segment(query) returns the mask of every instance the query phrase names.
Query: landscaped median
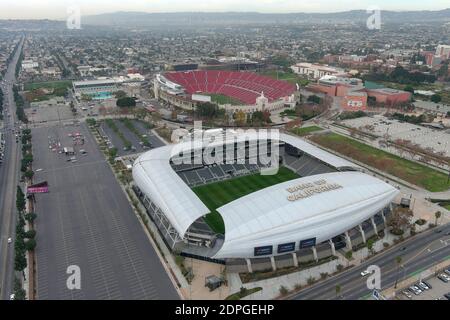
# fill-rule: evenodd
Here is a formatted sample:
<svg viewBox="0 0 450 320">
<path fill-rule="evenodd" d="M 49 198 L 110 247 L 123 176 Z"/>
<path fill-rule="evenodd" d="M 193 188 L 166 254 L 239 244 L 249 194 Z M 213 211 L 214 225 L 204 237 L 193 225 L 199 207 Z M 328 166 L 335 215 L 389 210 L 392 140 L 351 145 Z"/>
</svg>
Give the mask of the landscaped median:
<svg viewBox="0 0 450 320">
<path fill-rule="evenodd" d="M 304 136 L 309 135 L 314 132 L 321 131 L 323 130 L 323 128 L 316 126 L 307 126 L 309 127 L 305 127 L 295 128 L 291 130 L 293 133 L 299 136 Z"/>
<path fill-rule="evenodd" d="M 324 147 L 332 150 L 394 176 L 432 192 L 447 191 L 450 187 L 450 183 L 447 174 L 418 163 L 408 160 L 347 137 L 334 133 L 329 133 L 312 136 L 308 139 Z"/>
</svg>

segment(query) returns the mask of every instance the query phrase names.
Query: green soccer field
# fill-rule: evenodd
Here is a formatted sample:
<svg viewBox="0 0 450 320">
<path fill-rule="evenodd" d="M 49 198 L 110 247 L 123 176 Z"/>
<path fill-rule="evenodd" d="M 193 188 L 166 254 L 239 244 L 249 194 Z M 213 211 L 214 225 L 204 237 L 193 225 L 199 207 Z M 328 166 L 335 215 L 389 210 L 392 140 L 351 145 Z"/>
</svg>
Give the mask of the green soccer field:
<svg viewBox="0 0 450 320">
<path fill-rule="evenodd" d="M 298 178 L 300 176 L 285 167 L 281 167 L 276 175 L 269 175 L 265 176 L 258 174 L 254 174 L 246 176 L 234 178 L 229 180 L 214 183 L 202 186 L 194 187 L 193 190 L 200 199 L 211 211 L 205 218 L 206 223 L 209 225 L 214 232 L 224 234 L 225 230 L 222 218 L 216 209 L 232 201 L 259 190 L 270 186 Z"/>
</svg>

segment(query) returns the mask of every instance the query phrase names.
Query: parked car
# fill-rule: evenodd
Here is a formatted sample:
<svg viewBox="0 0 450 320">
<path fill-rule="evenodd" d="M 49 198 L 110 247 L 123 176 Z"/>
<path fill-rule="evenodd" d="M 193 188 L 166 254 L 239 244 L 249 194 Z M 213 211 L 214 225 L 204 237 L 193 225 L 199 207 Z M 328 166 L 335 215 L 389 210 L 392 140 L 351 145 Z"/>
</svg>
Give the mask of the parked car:
<svg viewBox="0 0 450 320">
<path fill-rule="evenodd" d="M 421 282 L 419 282 L 416 286 L 420 288 L 421 290 L 426 291 L 424 290 L 428 290 L 430 289 L 425 283 Z"/>
<path fill-rule="evenodd" d="M 422 289 L 421 291 L 418 287 L 414 286 L 410 286 L 412 287 L 409 287 L 409 290 L 416 295 L 420 295 L 422 293 Z"/>
<path fill-rule="evenodd" d="M 449 292 L 445 294 L 444 293 L 444 297 L 448 300 L 450 300 L 450 292 Z"/>
<path fill-rule="evenodd" d="M 413 298 L 412 297 L 412 296 L 409 292 L 405 290 L 406 291 L 401 292 L 409 299 Z"/>
<path fill-rule="evenodd" d="M 426 281 L 423 280 L 422 283 L 423 283 L 430 289 L 432 289 L 432 287 L 430 283 Z"/>
<path fill-rule="evenodd" d="M 449 281 L 448 276 L 446 274 L 442 273 L 443 274 L 438 275 L 438 279 L 439 279 L 445 283 L 448 283 Z"/>
</svg>

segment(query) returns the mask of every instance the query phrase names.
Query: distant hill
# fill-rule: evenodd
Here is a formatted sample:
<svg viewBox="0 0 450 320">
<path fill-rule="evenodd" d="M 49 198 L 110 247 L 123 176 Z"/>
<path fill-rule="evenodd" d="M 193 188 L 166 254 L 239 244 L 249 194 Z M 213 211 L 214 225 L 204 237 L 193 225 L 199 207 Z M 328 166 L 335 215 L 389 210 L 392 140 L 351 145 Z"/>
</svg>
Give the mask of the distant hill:
<svg viewBox="0 0 450 320">
<path fill-rule="evenodd" d="M 249 12 L 228 12 L 216 13 L 194 12 L 165 13 L 123 12 L 118 12 L 87 16 L 82 16 L 82 23 L 89 25 L 120 26 L 135 27 L 170 26 L 203 25 L 232 25 L 255 24 L 269 24 L 316 23 L 334 23 L 349 22 L 364 23 L 370 15 L 364 10 L 354 10 L 350 11 L 331 13 L 292 13 L 280 14 Z M 435 11 L 381 11 L 381 15 L 383 23 L 445 22 L 450 22 L 450 9 Z"/>
</svg>

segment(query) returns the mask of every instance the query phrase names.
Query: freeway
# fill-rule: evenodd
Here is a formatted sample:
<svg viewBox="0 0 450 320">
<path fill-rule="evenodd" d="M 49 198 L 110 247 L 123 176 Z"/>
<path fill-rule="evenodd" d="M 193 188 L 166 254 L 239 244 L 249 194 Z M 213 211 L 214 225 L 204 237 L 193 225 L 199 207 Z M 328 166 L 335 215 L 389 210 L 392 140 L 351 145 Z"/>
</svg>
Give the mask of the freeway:
<svg viewBox="0 0 450 320">
<path fill-rule="evenodd" d="M 5 114 L 3 131 L 5 139 L 5 149 L 3 162 L 0 166 L 0 299 L 8 299 L 13 290 L 14 256 L 15 220 L 16 211 L 15 207 L 16 197 L 16 189 L 19 179 L 19 165 L 20 157 L 19 146 L 15 138 L 15 133 L 12 131 L 15 127 L 16 122 L 15 105 L 12 88 L 12 86 L 15 81 L 15 70 L 18 58 L 23 46 L 23 38 L 20 46 L 10 64 L 1 85 L 4 95 L 4 110 Z M 12 237 L 12 243 L 8 243 L 8 237 Z"/>
<path fill-rule="evenodd" d="M 399 282 L 433 266 L 440 262 L 450 258 L 450 225 L 447 224 L 419 234 L 388 250 L 373 257 L 364 263 L 360 265 L 301 291 L 290 296 L 289 299 L 302 300 L 315 300 L 342 299 L 349 300 L 364 299 L 370 296 L 372 290 L 367 289 L 366 280 L 368 279 L 362 277 L 360 273 L 365 270 L 370 265 L 377 265 L 381 270 L 381 286 L 383 290 L 393 286 L 397 280 Z M 340 286 L 341 290 L 338 297 L 336 295 L 336 286 Z M 397 257 L 402 257 L 399 266 L 396 261 Z"/>
</svg>

